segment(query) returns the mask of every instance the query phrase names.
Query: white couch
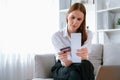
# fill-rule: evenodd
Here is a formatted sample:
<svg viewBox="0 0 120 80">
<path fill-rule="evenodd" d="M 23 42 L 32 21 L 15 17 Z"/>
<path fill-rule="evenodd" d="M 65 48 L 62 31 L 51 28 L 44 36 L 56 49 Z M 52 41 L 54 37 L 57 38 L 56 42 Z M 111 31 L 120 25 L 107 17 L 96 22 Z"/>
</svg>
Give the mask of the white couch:
<svg viewBox="0 0 120 80">
<path fill-rule="evenodd" d="M 120 54 L 120 44 L 103 44 L 105 45 L 99 44 L 93 44 L 91 50 L 92 50 L 90 54 L 89 52 L 89 60 L 93 63 L 95 71 L 94 69 L 95 76 L 98 70 L 99 66 L 104 65 L 120 65 L 120 60 L 119 62 Z M 34 78 L 31 80 L 53 80 L 51 77 L 51 68 L 55 63 L 55 56 L 56 55 L 52 54 L 48 53 L 50 54 L 40 55 L 36 55 L 35 58 L 35 67 Z"/>
</svg>

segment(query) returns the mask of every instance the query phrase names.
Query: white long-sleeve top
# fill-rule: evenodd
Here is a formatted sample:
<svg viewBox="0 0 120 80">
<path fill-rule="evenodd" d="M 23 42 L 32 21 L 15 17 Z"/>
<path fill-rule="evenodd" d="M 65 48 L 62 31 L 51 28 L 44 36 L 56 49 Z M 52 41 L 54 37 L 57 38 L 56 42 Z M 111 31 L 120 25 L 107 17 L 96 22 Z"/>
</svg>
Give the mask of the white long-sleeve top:
<svg viewBox="0 0 120 80">
<path fill-rule="evenodd" d="M 53 45 L 58 53 L 59 50 L 60 52 L 60 49 L 66 47 L 71 46 L 70 36 L 69 36 L 67 31 L 67 27 L 65 27 L 65 28 L 54 33 L 52 37 L 52 41 Z M 88 35 L 87 39 L 82 46 L 82 47 L 86 47 L 88 50 L 89 53 L 91 51 L 90 47 L 91 49 L 92 36 L 93 38 L 92 32 L 90 30 L 86 30 L 87 32 L 87 37 Z M 57 54 L 56 55 L 56 59 L 58 59 Z"/>
</svg>

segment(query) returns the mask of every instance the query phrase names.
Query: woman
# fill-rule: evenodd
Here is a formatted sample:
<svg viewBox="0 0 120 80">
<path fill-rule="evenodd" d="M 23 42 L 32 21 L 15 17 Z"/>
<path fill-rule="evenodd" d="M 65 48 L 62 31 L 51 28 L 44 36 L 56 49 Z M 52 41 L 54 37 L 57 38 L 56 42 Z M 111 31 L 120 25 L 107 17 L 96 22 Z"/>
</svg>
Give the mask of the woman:
<svg viewBox="0 0 120 80">
<path fill-rule="evenodd" d="M 92 33 L 90 31 L 86 30 L 86 10 L 83 4 L 79 3 L 74 3 L 69 9 L 66 16 L 67 26 L 62 30 L 60 30 L 54 34 L 52 38 L 52 42 L 54 46 L 58 52 L 58 54 L 56 54 L 57 60 L 56 64 L 51 68 L 53 69 L 51 69 L 54 80 L 94 80 L 94 73 L 93 75 L 94 70 L 93 66 L 89 60 L 87 60 L 88 54 L 90 50 L 91 43 L 92 37 Z M 82 46 L 82 48 L 81 48 L 76 51 L 76 55 L 80 57 L 82 61 L 80 62 L 82 63 L 73 63 L 71 59 L 70 58 L 71 52 L 70 54 L 70 49 L 66 50 L 68 51 L 63 51 L 60 49 L 66 47 L 70 46 L 71 42 L 70 43 L 71 33 L 81 33 L 82 38 L 81 42 Z"/>
</svg>

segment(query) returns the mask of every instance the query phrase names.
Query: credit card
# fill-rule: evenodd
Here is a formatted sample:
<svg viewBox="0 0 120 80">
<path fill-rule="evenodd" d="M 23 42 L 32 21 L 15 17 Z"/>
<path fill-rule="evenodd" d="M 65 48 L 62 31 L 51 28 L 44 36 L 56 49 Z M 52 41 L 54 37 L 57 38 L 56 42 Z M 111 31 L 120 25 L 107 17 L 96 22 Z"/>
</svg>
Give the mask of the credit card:
<svg viewBox="0 0 120 80">
<path fill-rule="evenodd" d="M 60 51 L 66 52 L 70 52 L 71 50 L 71 48 L 69 47 L 63 47 L 65 48 L 61 48 Z"/>
</svg>

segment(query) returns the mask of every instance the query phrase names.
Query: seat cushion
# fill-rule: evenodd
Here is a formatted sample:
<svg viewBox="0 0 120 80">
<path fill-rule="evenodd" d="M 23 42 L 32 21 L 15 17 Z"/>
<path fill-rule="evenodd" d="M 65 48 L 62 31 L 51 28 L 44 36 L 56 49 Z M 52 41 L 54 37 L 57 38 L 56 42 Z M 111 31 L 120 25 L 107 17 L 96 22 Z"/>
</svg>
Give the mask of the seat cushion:
<svg viewBox="0 0 120 80">
<path fill-rule="evenodd" d="M 120 60 L 119 62 L 120 54 L 120 44 L 104 44 L 103 58 L 103 63 L 104 61 L 103 65 L 120 65 Z"/>
</svg>

